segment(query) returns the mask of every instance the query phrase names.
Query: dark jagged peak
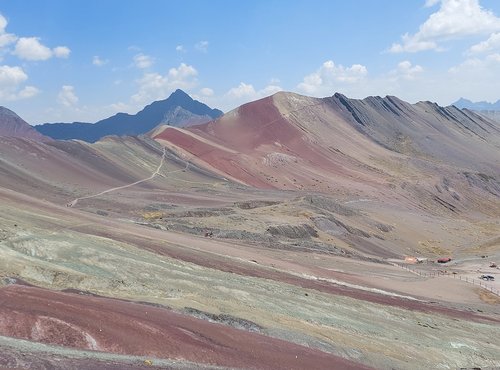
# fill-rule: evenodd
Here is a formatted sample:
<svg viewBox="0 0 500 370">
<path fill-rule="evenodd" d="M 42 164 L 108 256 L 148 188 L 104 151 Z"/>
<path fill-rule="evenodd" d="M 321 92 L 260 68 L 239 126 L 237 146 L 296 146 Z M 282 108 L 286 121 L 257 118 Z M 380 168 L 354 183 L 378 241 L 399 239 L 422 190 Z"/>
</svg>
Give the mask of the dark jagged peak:
<svg viewBox="0 0 500 370">
<path fill-rule="evenodd" d="M 214 119 L 222 115 L 224 113 L 217 109 L 212 109 L 206 105 L 198 101 L 191 98 L 188 94 L 178 88 L 166 99 L 154 102 L 147 106 L 136 115 L 156 115 L 160 116 L 163 115 L 172 108 L 181 107 L 194 114 L 203 116 L 206 115 Z"/>
<path fill-rule="evenodd" d="M 450 120 L 454 120 L 455 118 L 454 116 L 449 113 L 448 109 L 439 105 L 436 103 L 433 104 L 437 112 L 441 115 L 446 119 Z"/>
<path fill-rule="evenodd" d="M 350 99 L 348 98 L 344 95 L 341 93 L 337 92 L 335 93 L 334 93 L 333 97 L 334 97 L 338 99 Z"/>
<path fill-rule="evenodd" d="M 360 103 L 359 102 L 359 99 L 357 102 L 356 100 L 347 98 L 346 96 L 338 92 L 333 95 L 331 99 L 338 101 L 340 107 L 350 113 L 353 119 L 359 124 L 366 127 L 366 123 L 362 120 L 360 113 L 356 107 L 356 102 Z"/>
<path fill-rule="evenodd" d="M 409 109 L 411 110 L 411 104 L 408 103 L 394 96 L 388 96 L 383 97 L 377 96 L 369 96 L 361 101 L 368 104 L 375 109 L 381 112 L 386 111 L 397 116 L 401 116 L 406 114 Z"/>
<path fill-rule="evenodd" d="M 492 146 L 498 145 L 498 129 L 493 122 L 469 111 L 465 112 L 453 107 L 443 107 L 434 102 L 428 101 L 421 101 L 415 104 L 411 104 L 393 96 L 387 96 L 383 98 L 376 96 L 368 97 L 362 100 L 350 99 L 342 94 L 338 93 L 329 98 L 325 98 L 325 102 L 342 115 L 356 129 L 364 134 L 383 147 L 404 154 L 415 156 L 432 156 L 437 158 L 448 157 L 461 164 L 471 162 L 465 157 L 460 157 L 459 153 L 474 145 L 484 152 L 484 159 L 491 155 Z"/>
<path fill-rule="evenodd" d="M 335 103 L 339 108 L 347 113 L 348 112 L 355 122 L 364 127 L 370 127 L 385 122 L 388 117 L 396 117 L 407 116 L 412 108 L 411 104 L 403 101 L 396 97 L 392 96 L 381 97 L 379 96 L 372 96 L 362 99 L 351 99 L 340 93 L 336 93 L 330 98 L 324 98 L 331 103 Z"/>
<path fill-rule="evenodd" d="M 166 99 L 154 102 L 148 105 L 136 114 L 118 113 L 113 116 L 99 121 L 94 124 L 75 123 L 71 124 L 60 123 L 54 124 L 44 124 L 36 127 L 40 132 L 56 139 L 78 139 L 90 142 L 94 142 L 107 135 L 138 135 L 146 133 L 161 124 L 165 124 L 175 126 L 181 126 L 205 122 L 220 116 L 224 113 L 217 109 L 213 109 L 202 103 L 191 98 L 188 94 L 178 88 Z"/>
<path fill-rule="evenodd" d="M 41 134 L 25 121 L 14 112 L 7 108 L 0 105 L 0 136 L 18 137 L 25 138 L 38 141 L 50 141 L 50 138 Z"/>
<path fill-rule="evenodd" d="M 182 90 L 180 89 L 176 89 L 170 96 L 171 99 L 177 99 L 192 100 L 192 98 L 186 93 Z"/>
</svg>

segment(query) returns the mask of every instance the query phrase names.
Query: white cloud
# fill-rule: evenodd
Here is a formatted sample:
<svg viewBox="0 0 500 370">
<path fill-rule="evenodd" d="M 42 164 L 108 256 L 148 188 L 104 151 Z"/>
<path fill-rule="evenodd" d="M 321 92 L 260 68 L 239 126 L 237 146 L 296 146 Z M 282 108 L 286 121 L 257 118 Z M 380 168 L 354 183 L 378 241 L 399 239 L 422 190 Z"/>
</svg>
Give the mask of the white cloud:
<svg viewBox="0 0 500 370">
<path fill-rule="evenodd" d="M 6 30 L 8 23 L 7 19 L 0 13 L 0 52 L 3 47 L 7 52 L 11 52 L 19 58 L 24 60 L 39 61 L 47 60 L 53 57 L 62 58 L 67 58 L 72 50 L 65 46 L 58 46 L 52 49 L 42 44 L 39 37 L 23 37 L 19 38 L 17 35 L 9 33 Z M 6 47 L 15 43 L 15 46 L 13 52 Z M 22 96 L 32 94 L 33 90 L 29 90 Z"/>
<path fill-rule="evenodd" d="M 425 7 L 431 7 L 439 3 L 441 1 L 439 0 L 426 0 Z"/>
<path fill-rule="evenodd" d="M 193 66 L 182 63 L 176 68 L 171 68 L 165 76 L 158 73 L 147 73 L 140 79 L 137 82 L 139 86 L 139 91 L 135 94 L 131 98 L 134 103 L 149 103 L 153 100 L 165 99 L 172 91 L 179 88 L 186 90 L 196 86 L 198 72 Z"/>
<path fill-rule="evenodd" d="M 204 88 L 199 90 L 198 94 L 191 94 L 192 98 L 199 100 L 212 107 L 228 111 L 248 102 L 256 100 L 272 95 L 277 92 L 284 90 L 278 85 L 279 81 L 275 79 L 271 79 L 267 85 L 260 89 L 256 89 L 253 84 L 241 82 L 236 86 L 229 89 L 224 93 L 220 95 L 216 95 L 212 89 L 208 88 Z"/>
<path fill-rule="evenodd" d="M 0 48 L 2 48 L 9 45 L 10 44 L 14 43 L 17 39 L 17 38 L 15 35 L 6 33 L 0 33 Z"/>
<path fill-rule="evenodd" d="M 195 82 L 195 78 L 198 74 L 197 70 L 192 66 L 184 64 L 186 63 L 181 63 L 178 68 L 171 68 L 168 73 L 168 77 L 167 78 L 170 84 L 176 88 L 189 88 L 193 86 Z"/>
<path fill-rule="evenodd" d="M 473 74 L 480 77 L 482 81 L 487 79 L 485 72 L 493 72 L 500 67 L 500 53 L 495 53 L 489 55 L 482 59 L 478 58 L 471 58 L 467 59 L 460 64 L 449 69 L 448 73 L 449 72 L 453 74 L 465 75 L 469 75 Z M 493 84 L 497 86 L 495 82 L 491 80 L 486 81 L 489 84 Z M 500 77 L 495 79 L 500 83 Z M 477 83 L 481 81 L 477 81 Z"/>
<path fill-rule="evenodd" d="M 23 70 L 22 68 L 17 66 L 13 67 L 8 66 L 4 65 L 0 67 L 0 86 L 4 87 L 7 86 L 17 86 L 27 80 L 28 78 L 27 74 Z"/>
<path fill-rule="evenodd" d="M 18 95 L 20 99 L 24 99 L 33 97 L 37 95 L 40 91 L 39 89 L 33 86 L 26 86 L 20 91 L 19 91 Z"/>
<path fill-rule="evenodd" d="M 489 51 L 496 50 L 500 50 L 500 33 L 492 33 L 488 39 L 472 46 L 470 48 L 468 51 L 469 54 L 476 54 L 483 53 Z"/>
<path fill-rule="evenodd" d="M 407 52 L 417 52 L 425 50 L 442 50 L 438 43 L 443 41 L 477 35 L 490 34 L 490 33 L 500 31 L 500 19 L 492 12 L 481 7 L 478 0 L 440 0 L 441 4 L 439 10 L 432 14 L 419 28 L 418 32 L 412 35 L 407 33 L 402 36 L 402 42 L 393 44 L 389 50 L 394 53 Z M 434 6 L 439 1 L 427 0 L 426 6 Z"/>
<path fill-rule="evenodd" d="M 58 46 L 53 49 L 53 53 L 55 57 L 60 58 L 68 58 L 71 51 L 68 47 L 62 46 Z"/>
<path fill-rule="evenodd" d="M 388 51 L 392 53 L 413 52 L 417 52 L 427 50 L 431 50 L 433 49 L 437 51 L 442 51 L 443 49 L 439 47 L 435 41 L 423 41 L 418 38 L 414 36 L 411 36 L 407 33 L 402 36 L 403 44 L 394 43 Z"/>
<path fill-rule="evenodd" d="M 75 93 L 74 88 L 75 87 L 68 85 L 63 85 L 58 95 L 58 102 L 63 105 L 67 107 L 72 107 L 76 105 L 78 103 L 79 99 Z"/>
<path fill-rule="evenodd" d="M 176 47 L 176 51 L 179 52 L 185 52 L 186 50 L 184 46 L 182 45 L 177 45 Z"/>
<path fill-rule="evenodd" d="M 283 90 L 280 86 L 271 84 L 265 87 L 257 92 L 259 96 L 260 95 L 263 96 L 267 96 L 272 95 L 280 91 L 284 91 Z"/>
<path fill-rule="evenodd" d="M 29 60 L 46 60 L 52 57 L 52 53 L 51 49 L 47 47 L 40 43 L 39 38 L 35 37 L 21 37 L 17 42 L 13 54 L 17 55 L 19 58 Z"/>
<path fill-rule="evenodd" d="M 21 86 L 28 78 L 28 76 L 21 67 L 17 66 L 12 67 L 3 64 L 0 68 L 0 99 L 10 101 L 24 99 L 32 97 L 38 94 L 39 90 L 33 86 L 26 86 L 22 89 Z"/>
<path fill-rule="evenodd" d="M 40 61 L 47 60 L 54 56 L 60 58 L 67 58 L 70 53 L 70 49 L 64 46 L 59 46 L 53 49 L 51 49 L 44 45 L 40 42 L 40 38 L 36 37 L 20 37 L 17 42 L 13 54 L 21 59 L 33 61 Z"/>
<path fill-rule="evenodd" d="M 136 107 L 132 107 L 128 104 L 122 102 L 118 102 L 109 105 L 105 107 L 105 110 L 111 114 L 115 114 L 121 112 L 129 113 L 133 113 L 137 111 Z"/>
<path fill-rule="evenodd" d="M 202 52 L 208 52 L 209 41 L 201 41 L 195 44 L 195 49 Z"/>
<path fill-rule="evenodd" d="M 423 68 L 419 65 L 412 65 L 411 61 L 404 61 L 400 62 L 395 70 L 391 71 L 390 75 L 394 76 L 396 79 L 401 78 L 408 80 L 414 80 L 417 76 L 423 72 Z"/>
<path fill-rule="evenodd" d="M 104 65 L 108 63 L 110 61 L 106 59 L 107 60 L 102 59 L 98 56 L 93 56 L 92 63 L 94 65 L 99 67 Z"/>
<path fill-rule="evenodd" d="M 6 18 L 2 15 L 0 13 L 0 48 L 2 48 L 8 45 L 13 43 L 17 40 L 17 36 L 13 34 L 7 33 L 5 29 L 6 29 L 8 22 Z"/>
<path fill-rule="evenodd" d="M 253 100 L 268 96 L 283 90 L 280 86 L 276 85 L 270 84 L 261 89 L 256 91 L 252 84 L 249 84 L 242 82 L 238 86 L 231 88 L 226 94 L 226 96 L 232 99 L 236 99 L 238 100 L 244 98 L 249 100 Z"/>
<path fill-rule="evenodd" d="M 240 84 L 236 87 L 234 87 L 229 90 L 226 95 L 231 98 L 239 99 L 245 97 L 251 97 L 256 95 L 256 91 L 253 86 L 254 85 L 243 83 L 245 82 L 240 82 Z"/>
<path fill-rule="evenodd" d="M 168 85 L 168 81 L 166 77 L 161 75 L 158 73 L 146 73 L 142 78 L 137 81 L 139 85 L 139 91 L 132 96 L 132 101 L 136 103 L 145 103 L 151 100 L 156 100 L 158 96 L 163 96 L 166 89 Z"/>
<path fill-rule="evenodd" d="M 320 94 L 329 94 L 333 91 L 338 90 L 339 86 L 358 83 L 366 77 L 368 73 L 368 71 L 366 67 L 360 64 L 354 64 L 349 67 L 345 67 L 342 65 L 336 65 L 333 61 L 329 60 L 329 61 L 324 62 L 320 68 L 314 72 L 304 77 L 303 81 L 297 86 L 298 90 L 306 93 L 315 95 Z"/>
<path fill-rule="evenodd" d="M 137 68 L 144 69 L 148 68 L 152 66 L 154 62 L 154 58 L 150 56 L 141 53 L 139 54 L 138 54 L 133 57 L 134 63 Z"/>
<path fill-rule="evenodd" d="M 260 90 L 256 90 L 252 84 L 248 84 L 244 82 L 240 82 L 238 86 L 232 88 L 227 91 L 222 98 L 222 101 L 217 102 L 218 99 L 214 99 L 216 100 L 218 106 L 225 108 L 233 108 L 245 103 L 266 97 L 283 90 L 280 86 L 272 84 L 272 82 Z"/>
<path fill-rule="evenodd" d="M 7 19 L 1 14 L 0 15 L 0 32 L 5 32 L 5 29 L 8 23 Z"/>
<path fill-rule="evenodd" d="M 474 101 L 486 100 L 489 101 L 494 101 L 498 100 L 498 86 L 500 86 L 500 53 L 494 53 L 483 57 L 478 57 L 468 58 L 460 64 L 449 69 L 439 81 L 439 85 L 431 88 L 432 93 L 443 101 L 453 102 L 460 97 L 465 97 Z"/>
<path fill-rule="evenodd" d="M 214 93 L 213 89 L 207 87 L 200 89 L 200 93 L 201 95 L 206 97 L 210 97 L 214 95 Z"/>
</svg>

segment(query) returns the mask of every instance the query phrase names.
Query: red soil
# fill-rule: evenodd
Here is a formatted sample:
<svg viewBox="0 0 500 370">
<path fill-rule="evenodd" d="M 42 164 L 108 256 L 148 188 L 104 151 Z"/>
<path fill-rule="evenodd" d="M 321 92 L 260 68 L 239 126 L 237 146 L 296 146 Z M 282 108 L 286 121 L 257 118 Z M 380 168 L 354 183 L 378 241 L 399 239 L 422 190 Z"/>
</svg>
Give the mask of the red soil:
<svg viewBox="0 0 500 370">
<path fill-rule="evenodd" d="M 194 137 L 176 129 L 170 128 L 167 128 L 154 138 L 164 140 L 171 142 L 192 154 L 196 157 L 229 175 L 251 186 L 270 188 L 269 185 L 255 177 L 240 165 L 241 160 L 239 154 L 226 151 L 197 139 Z"/>
<path fill-rule="evenodd" d="M 184 360 L 195 362 L 222 366 L 267 369 L 324 369 L 328 368 L 363 369 L 368 367 L 326 353 L 262 335 L 212 323 L 153 306 L 105 298 L 52 291 L 28 286 L 12 285 L 0 289 L 0 334 L 52 344 L 131 355 L 137 355 Z"/>
<path fill-rule="evenodd" d="M 273 144 L 276 142 L 289 143 L 296 140 L 300 140 L 302 134 L 300 130 L 292 125 L 283 117 L 275 106 L 272 97 L 268 97 L 263 99 L 243 105 L 238 108 L 238 114 L 234 116 L 225 116 L 218 120 L 205 125 L 194 126 L 189 130 L 198 134 L 206 133 L 211 139 L 216 138 L 227 144 L 231 145 L 240 151 L 245 152 L 250 152 L 265 144 Z"/>
</svg>

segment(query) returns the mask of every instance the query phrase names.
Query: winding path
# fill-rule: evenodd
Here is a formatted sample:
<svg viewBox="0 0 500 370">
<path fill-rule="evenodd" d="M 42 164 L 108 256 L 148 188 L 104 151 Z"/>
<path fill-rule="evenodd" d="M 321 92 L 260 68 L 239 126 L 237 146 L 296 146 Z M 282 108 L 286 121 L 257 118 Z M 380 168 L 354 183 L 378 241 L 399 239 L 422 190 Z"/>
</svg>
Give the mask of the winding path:
<svg viewBox="0 0 500 370">
<path fill-rule="evenodd" d="M 158 175 L 164 163 L 166 154 L 166 150 L 167 149 L 163 148 L 163 152 L 160 163 L 155 171 L 148 177 L 144 179 L 139 180 L 132 183 L 108 189 L 103 191 L 96 194 L 86 196 L 77 198 L 67 204 L 68 207 L 73 207 L 81 200 L 88 199 L 96 197 L 115 191 L 123 189 L 134 186 L 147 181 L 151 180 Z M 175 170 L 167 173 L 172 173 L 181 171 L 186 170 L 189 166 L 189 162 L 186 162 L 186 167 L 181 170 Z"/>
</svg>

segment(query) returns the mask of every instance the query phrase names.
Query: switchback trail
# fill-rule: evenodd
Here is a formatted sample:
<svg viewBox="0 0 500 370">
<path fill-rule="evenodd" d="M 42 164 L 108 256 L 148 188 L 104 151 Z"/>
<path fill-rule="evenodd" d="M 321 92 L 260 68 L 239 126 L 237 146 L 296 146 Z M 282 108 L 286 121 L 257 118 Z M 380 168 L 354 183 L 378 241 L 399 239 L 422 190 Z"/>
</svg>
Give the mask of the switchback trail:
<svg viewBox="0 0 500 370">
<path fill-rule="evenodd" d="M 163 148 L 163 152 L 160 163 L 157 168 L 148 178 L 142 179 L 132 183 L 117 187 L 111 188 L 95 194 L 77 198 L 67 204 L 68 207 L 73 207 L 81 200 L 88 199 L 96 197 L 115 191 L 123 189 L 134 186 L 147 181 L 151 180 L 158 175 L 164 163 L 166 154 L 166 150 L 167 149 Z M 175 170 L 168 173 L 178 172 L 183 170 Z M 189 162 L 187 162 L 185 170 L 189 166 Z"/>
</svg>

